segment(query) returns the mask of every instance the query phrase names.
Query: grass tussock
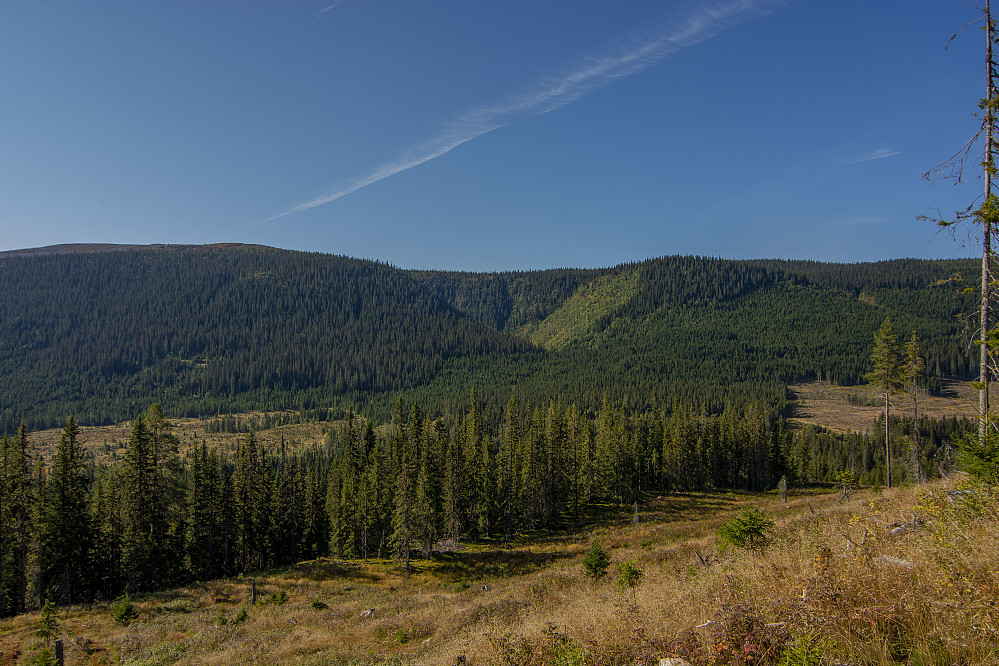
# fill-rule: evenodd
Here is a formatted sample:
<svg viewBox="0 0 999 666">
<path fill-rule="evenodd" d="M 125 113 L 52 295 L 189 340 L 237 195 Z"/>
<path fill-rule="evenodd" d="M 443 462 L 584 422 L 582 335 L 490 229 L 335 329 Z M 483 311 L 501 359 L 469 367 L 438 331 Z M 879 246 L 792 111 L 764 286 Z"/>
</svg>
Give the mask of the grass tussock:
<svg viewBox="0 0 999 666">
<path fill-rule="evenodd" d="M 785 505 L 769 495 L 695 494 L 651 500 L 634 524 L 627 508 L 582 532 L 509 545 L 475 543 L 418 564 L 409 576 L 390 560 L 303 563 L 256 578 L 256 603 L 251 603 L 251 580 L 214 581 L 131 600 L 136 616 L 123 623 L 113 617 L 113 603 L 59 609 L 58 620 L 68 664 L 295 664 L 304 666 L 386 664 L 486 664 L 578 666 L 654 665 L 667 656 L 682 658 L 695 666 L 728 664 L 881 665 L 999 664 L 999 497 L 987 488 L 963 487 L 956 480 L 913 488 L 856 493 L 848 501 L 837 494 L 798 495 Z M 37 613 L 0 621 L 0 666 L 28 663 L 45 650 Z M 751 507 L 774 519 L 760 521 L 767 537 L 746 548 L 717 538 Z M 606 574 L 595 580 L 582 564 L 594 540 L 611 556 Z"/>
</svg>

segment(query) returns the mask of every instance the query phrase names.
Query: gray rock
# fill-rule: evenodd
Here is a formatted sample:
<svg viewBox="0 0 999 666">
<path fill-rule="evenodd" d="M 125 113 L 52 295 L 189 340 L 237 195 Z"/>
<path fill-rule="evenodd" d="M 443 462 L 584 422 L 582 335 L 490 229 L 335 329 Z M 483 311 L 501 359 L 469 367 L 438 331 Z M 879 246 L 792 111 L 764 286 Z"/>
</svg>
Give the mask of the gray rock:
<svg viewBox="0 0 999 666">
<path fill-rule="evenodd" d="M 915 566 L 912 562 L 891 556 L 885 555 L 880 558 L 885 563 L 898 568 L 905 569 L 911 569 Z"/>
</svg>

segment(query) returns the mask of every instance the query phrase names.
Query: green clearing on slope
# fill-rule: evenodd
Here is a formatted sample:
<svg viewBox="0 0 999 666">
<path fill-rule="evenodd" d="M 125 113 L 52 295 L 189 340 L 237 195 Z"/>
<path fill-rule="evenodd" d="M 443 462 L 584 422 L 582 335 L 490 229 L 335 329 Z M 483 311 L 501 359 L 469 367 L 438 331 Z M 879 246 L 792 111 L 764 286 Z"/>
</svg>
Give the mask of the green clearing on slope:
<svg viewBox="0 0 999 666">
<path fill-rule="evenodd" d="M 549 351 L 560 350 L 590 334 L 595 324 L 629 302 L 638 292 L 639 274 L 637 270 L 627 270 L 614 274 L 603 275 L 582 286 L 556 311 L 538 323 L 525 326 L 517 333 Z"/>
</svg>

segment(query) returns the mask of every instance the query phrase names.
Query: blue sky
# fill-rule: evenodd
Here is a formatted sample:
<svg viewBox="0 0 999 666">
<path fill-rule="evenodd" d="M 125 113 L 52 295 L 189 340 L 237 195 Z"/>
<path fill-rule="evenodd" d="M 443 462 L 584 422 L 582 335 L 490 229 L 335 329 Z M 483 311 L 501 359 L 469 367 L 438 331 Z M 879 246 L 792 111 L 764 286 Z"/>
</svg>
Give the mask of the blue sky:
<svg viewBox="0 0 999 666">
<path fill-rule="evenodd" d="M 964 186 L 928 183 L 920 176 L 956 151 L 976 130 L 975 106 L 984 86 L 983 33 L 969 28 L 947 47 L 949 37 L 978 16 L 975 2 L 962 0 L 502 0 L 276 0 L 135 2 L 130 1 L 9 0 L 0 9 L 0 250 L 76 242 L 147 243 L 245 242 L 383 260 L 401 267 L 490 270 L 609 265 L 669 254 L 860 261 L 897 257 L 974 256 L 976 242 L 962 229 L 956 239 L 915 218 L 967 207 L 983 186 L 974 177 Z"/>
</svg>

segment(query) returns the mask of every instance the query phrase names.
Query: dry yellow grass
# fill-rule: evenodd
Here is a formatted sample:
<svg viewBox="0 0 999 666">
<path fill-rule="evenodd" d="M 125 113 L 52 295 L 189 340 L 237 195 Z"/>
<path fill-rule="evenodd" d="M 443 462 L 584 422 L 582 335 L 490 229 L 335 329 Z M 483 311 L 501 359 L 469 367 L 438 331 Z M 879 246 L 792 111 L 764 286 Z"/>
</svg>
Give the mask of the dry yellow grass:
<svg viewBox="0 0 999 666">
<path fill-rule="evenodd" d="M 616 521 L 584 534 L 558 536 L 505 548 L 479 543 L 431 562 L 416 561 L 417 571 L 406 577 L 392 561 L 308 562 L 257 578 L 258 605 L 249 605 L 249 580 L 216 581 L 136 600 L 140 618 L 128 626 L 114 625 L 107 605 L 61 610 L 68 664 L 454 664 L 461 656 L 470 664 L 657 664 L 660 658 L 680 655 L 694 664 L 776 664 L 792 655 L 805 664 L 999 664 L 999 576 L 994 559 L 999 550 L 999 501 L 981 489 L 954 494 L 958 479 L 915 488 L 855 492 L 848 503 L 837 494 L 801 494 L 782 505 L 774 494 L 695 494 L 663 498 L 644 506 L 639 524 L 629 524 L 627 510 L 615 515 Z M 714 535 L 719 525 L 750 504 L 768 511 L 777 519 L 774 540 L 764 551 L 719 550 Z M 40 648 L 37 613 L 0 622 L 0 665 L 21 663 Z M 584 575 L 581 559 L 593 536 L 612 549 L 612 566 L 607 578 L 594 582 Z M 615 564 L 632 560 L 644 575 L 634 589 L 622 591 L 615 584 Z"/>
<path fill-rule="evenodd" d="M 844 387 L 824 382 L 813 381 L 789 386 L 795 396 L 790 423 L 799 426 L 808 424 L 819 426 L 837 432 L 861 432 L 870 431 L 884 408 L 878 404 L 879 397 L 873 389 L 865 385 Z M 957 417 L 975 419 L 978 414 L 978 395 L 967 382 L 947 381 L 943 396 L 920 395 L 918 403 L 919 415 L 934 418 Z M 902 396 L 893 408 L 893 414 L 911 415 L 911 400 Z M 849 404 L 850 395 L 858 397 L 871 404 Z"/>
<path fill-rule="evenodd" d="M 322 444 L 329 429 L 340 427 L 341 422 L 305 422 L 272 427 L 255 433 L 256 442 L 272 453 L 279 453 L 283 440 L 289 451 Z M 105 463 L 124 458 L 132 426 L 131 421 L 119 424 L 104 426 L 80 426 L 78 440 L 81 450 L 92 453 L 98 461 Z M 170 419 L 171 433 L 179 439 L 182 453 L 192 443 L 207 442 L 210 448 L 231 452 L 236 450 L 238 442 L 248 437 L 245 433 L 207 433 L 208 419 Z M 62 432 L 60 428 L 29 433 L 29 440 L 44 458 L 52 457 Z M 236 415 L 239 419 L 245 422 L 264 413 L 255 412 Z M 277 412 L 272 412 L 273 418 L 281 415 Z"/>
</svg>

